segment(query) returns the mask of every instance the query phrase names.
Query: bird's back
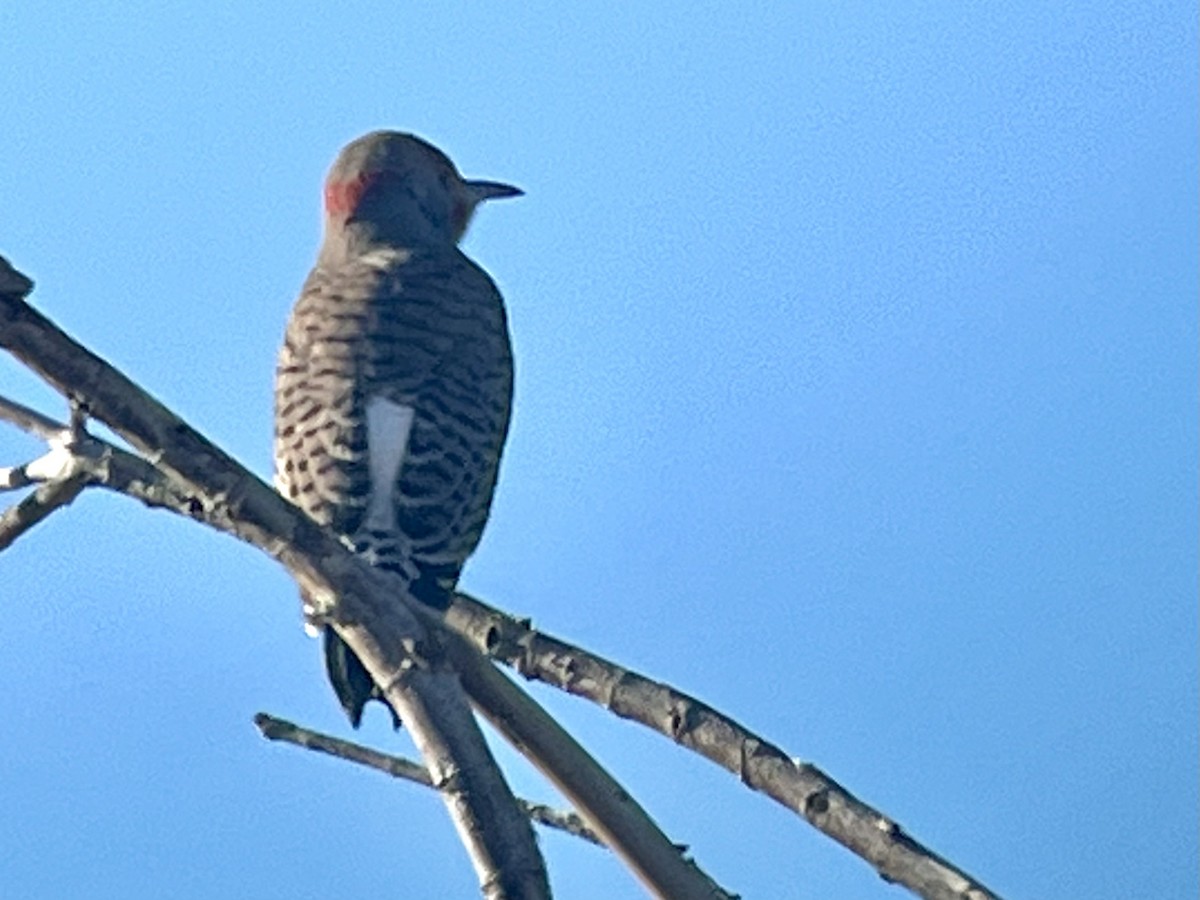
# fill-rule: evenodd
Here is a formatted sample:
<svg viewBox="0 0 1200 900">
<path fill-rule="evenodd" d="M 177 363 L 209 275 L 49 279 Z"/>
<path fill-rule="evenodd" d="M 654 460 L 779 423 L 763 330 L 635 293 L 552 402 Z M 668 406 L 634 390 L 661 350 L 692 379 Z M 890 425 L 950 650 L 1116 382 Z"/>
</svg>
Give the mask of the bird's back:
<svg viewBox="0 0 1200 900">
<path fill-rule="evenodd" d="M 280 491 L 318 521 L 329 526 L 378 564 L 414 578 L 450 585 L 480 538 L 488 514 L 511 409 L 512 359 L 503 301 L 489 277 L 455 248 L 431 250 L 383 249 L 312 271 L 291 314 L 276 374 L 275 478 Z"/>
</svg>

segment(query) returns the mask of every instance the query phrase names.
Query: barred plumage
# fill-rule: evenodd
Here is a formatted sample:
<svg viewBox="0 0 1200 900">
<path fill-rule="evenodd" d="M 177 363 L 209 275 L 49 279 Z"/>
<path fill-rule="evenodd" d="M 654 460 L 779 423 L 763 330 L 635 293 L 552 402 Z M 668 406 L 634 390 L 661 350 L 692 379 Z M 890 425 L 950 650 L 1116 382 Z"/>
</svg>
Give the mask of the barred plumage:
<svg viewBox="0 0 1200 900">
<path fill-rule="evenodd" d="M 289 320 L 276 377 L 275 481 L 283 494 L 377 564 L 405 575 L 418 599 L 441 606 L 481 535 L 488 515 L 511 409 L 512 359 L 503 301 L 490 278 L 455 246 L 478 201 L 520 192 L 501 184 L 464 181 L 440 151 L 409 135 L 380 131 L 350 144 L 338 157 L 327 181 L 325 241 Z M 355 726 L 374 689 L 364 669 L 330 629 L 325 629 L 327 669 L 336 692 Z"/>
</svg>

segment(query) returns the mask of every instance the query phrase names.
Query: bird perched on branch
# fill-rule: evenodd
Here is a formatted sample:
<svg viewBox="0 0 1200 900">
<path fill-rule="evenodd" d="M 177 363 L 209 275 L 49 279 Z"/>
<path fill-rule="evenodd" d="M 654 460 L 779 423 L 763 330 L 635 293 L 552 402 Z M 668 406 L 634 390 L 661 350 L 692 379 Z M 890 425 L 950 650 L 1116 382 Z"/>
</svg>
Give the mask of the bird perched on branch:
<svg viewBox="0 0 1200 900">
<path fill-rule="evenodd" d="M 464 179 L 444 153 L 414 135 L 380 130 L 356 139 L 342 150 L 331 167 L 324 186 L 324 235 L 316 262 L 293 309 L 278 362 L 275 392 L 275 481 L 282 494 L 376 565 L 405 576 L 416 599 L 443 608 L 464 564 L 479 542 L 489 511 L 510 416 L 513 375 L 511 349 L 503 300 L 489 276 L 457 247 L 479 203 L 523 193 L 509 184 Z M 340 702 L 356 728 L 368 699 L 382 699 L 365 668 L 330 627 L 323 628 L 327 673 Z M 310 627 L 322 627 L 307 597 L 304 610 Z"/>
</svg>

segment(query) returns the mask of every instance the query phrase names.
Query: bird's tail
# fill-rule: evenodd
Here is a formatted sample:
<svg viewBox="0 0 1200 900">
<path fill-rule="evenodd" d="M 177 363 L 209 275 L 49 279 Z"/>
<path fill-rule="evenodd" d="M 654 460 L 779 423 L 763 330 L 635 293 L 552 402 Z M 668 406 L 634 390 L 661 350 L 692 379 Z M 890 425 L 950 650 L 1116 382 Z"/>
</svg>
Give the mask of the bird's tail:
<svg viewBox="0 0 1200 900">
<path fill-rule="evenodd" d="M 324 640 L 324 654 L 327 674 L 334 691 L 354 728 L 360 726 L 365 705 L 372 699 L 378 700 L 388 707 L 392 714 L 394 728 L 399 729 L 402 723 L 399 717 L 384 697 L 361 662 L 332 628 L 326 626 L 323 630 Z"/>
<path fill-rule="evenodd" d="M 364 708 L 370 700 L 378 700 L 388 707 L 392 714 L 394 728 L 399 729 L 403 722 L 388 702 L 358 658 L 332 628 L 325 626 L 323 630 L 324 653 L 327 674 L 334 691 L 354 728 L 360 727 Z M 452 591 L 458 577 L 458 568 L 444 570 L 424 571 L 408 586 L 414 597 L 423 603 L 442 611 L 450 605 Z"/>
</svg>

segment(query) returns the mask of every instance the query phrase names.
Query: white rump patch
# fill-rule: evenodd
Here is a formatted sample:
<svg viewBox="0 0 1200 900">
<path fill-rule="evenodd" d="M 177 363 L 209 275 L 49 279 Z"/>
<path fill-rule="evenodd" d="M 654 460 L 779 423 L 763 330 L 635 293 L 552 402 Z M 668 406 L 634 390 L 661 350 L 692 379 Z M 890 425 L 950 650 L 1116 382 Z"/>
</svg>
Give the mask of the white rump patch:
<svg viewBox="0 0 1200 900">
<path fill-rule="evenodd" d="M 373 396 L 366 402 L 367 452 L 371 488 L 363 528 L 373 531 L 393 531 L 396 527 L 394 500 L 398 478 L 406 453 L 414 417 L 414 408 L 379 396 Z"/>
</svg>

